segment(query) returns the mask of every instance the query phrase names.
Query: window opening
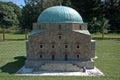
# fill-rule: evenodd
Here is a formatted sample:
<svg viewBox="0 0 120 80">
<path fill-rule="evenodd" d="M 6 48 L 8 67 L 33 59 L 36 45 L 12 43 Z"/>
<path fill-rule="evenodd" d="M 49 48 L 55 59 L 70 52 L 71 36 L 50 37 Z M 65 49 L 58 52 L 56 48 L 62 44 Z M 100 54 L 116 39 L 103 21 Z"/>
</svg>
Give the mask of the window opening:
<svg viewBox="0 0 120 80">
<path fill-rule="evenodd" d="M 78 58 L 81 56 L 77 55 L 77 59 Z"/>
<path fill-rule="evenodd" d="M 79 48 L 79 45 L 77 45 L 77 48 Z"/>
<path fill-rule="evenodd" d="M 41 56 L 40 54 L 40 58 L 43 58 L 42 54 Z"/>
<path fill-rule="evenodd" d="M 40 48 L 43 48 L 43 45 L 41 43 Z"/>
<path fill-rule="evenodd" d="M 55 55 L 52 55 L 52 60 L 55 60 Z"/>
<path fill-rule="evenodd" d="M 52 48 L 55 48 L 54 44 L 53 46 L 52 44 Z"/>
<path fill-rule="evenodd" d="M 65 48 L 68 48 L 68 45 L 65 45 Z"/>
<path fill-rule="evenodd" d="M 65 60 L 68 60 L 68 55 L 65 55 Z"/>
<path fill-rule="evenodd" d="M 61 39 L 61 37 L 63 36 L 59 35 L 59 39 Z"/>
<path fill-rule="evenodd" d="M 81 31 L 81 24 L 79 27 Z"/>
</svg>

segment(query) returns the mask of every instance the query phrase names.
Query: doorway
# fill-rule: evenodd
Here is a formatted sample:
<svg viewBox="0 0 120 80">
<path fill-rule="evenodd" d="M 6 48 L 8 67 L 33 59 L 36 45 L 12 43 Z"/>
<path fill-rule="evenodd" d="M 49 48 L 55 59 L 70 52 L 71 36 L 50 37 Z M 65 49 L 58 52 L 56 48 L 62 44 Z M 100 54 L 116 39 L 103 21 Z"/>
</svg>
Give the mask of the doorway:
<svg viewBox="0 0 120 80">
<path fill-rule="evenodd" d="M 65 55 L 64 58 L 66 62 L 68 59 L 68 55 Z"/>
<path fill-rule="evenodd" d="M 52 55 L 52 60 L 55 60 L 55 55 Z"/>
</svg>

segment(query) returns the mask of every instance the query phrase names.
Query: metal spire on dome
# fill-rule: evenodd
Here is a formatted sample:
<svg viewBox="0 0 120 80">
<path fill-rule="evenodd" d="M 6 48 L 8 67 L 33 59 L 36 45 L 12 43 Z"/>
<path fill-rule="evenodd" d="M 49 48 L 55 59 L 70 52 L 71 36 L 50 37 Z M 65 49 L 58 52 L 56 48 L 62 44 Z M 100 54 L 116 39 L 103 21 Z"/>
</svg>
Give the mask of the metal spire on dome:
<svg viewBox="0 0 120 80">
<path fill-rule="evenodd" d="M 60 0 L 59 4 L 60 2 L 60 6 L 62 6 L 62 1 Z"/>
</svg>

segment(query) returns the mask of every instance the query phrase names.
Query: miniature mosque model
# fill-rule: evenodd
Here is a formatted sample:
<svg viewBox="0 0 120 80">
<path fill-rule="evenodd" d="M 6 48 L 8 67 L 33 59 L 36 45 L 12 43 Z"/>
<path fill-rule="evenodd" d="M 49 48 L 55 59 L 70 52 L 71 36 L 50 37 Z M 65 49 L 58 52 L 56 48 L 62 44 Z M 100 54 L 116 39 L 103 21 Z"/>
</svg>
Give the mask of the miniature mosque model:
<svg viewBox="0 0 120 80">
<path fill-rule="evenodd" d="M 87 29 L 87 23 L 84 23 L 82 18 L 80 14 L 75 10 L 69 7 L 65 6 L 54 6 L 46 9 L 40 14 L 36 23 L 33 23 L 33 30 L 30 32 L 28 40 L 26 41 L 26 45 L 27 55 L 25 65 L 26 68 L 30 68 L 34 71 L 79 71 L 83 68 L 88 69 L 94 69 L 94 64 L 93 59 L 95 56 L 95 41 L 91 39 L 91 35 Z"/>
</svg>

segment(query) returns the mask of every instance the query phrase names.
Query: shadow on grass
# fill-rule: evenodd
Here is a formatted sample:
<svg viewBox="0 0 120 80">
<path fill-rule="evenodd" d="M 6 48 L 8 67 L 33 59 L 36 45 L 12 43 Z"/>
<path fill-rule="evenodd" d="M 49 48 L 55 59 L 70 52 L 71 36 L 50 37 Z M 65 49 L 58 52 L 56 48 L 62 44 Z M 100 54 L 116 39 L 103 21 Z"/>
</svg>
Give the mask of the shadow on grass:
<svg viewBox="0 0 120 80">
<path fill-rule="evenodd" d="M 17 61 L 7 63 L 7 64 L 1 67 L 0 68 L 2 72 L 7 72 L 5 73 L 13 74 L 17 72 L 25 63 L 25 57 L 23 56 L 17 56 L 19 57 L 15 57 L 13 58 Z"/>
</svg>

